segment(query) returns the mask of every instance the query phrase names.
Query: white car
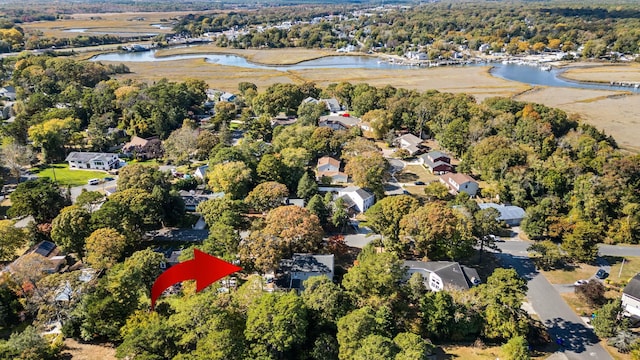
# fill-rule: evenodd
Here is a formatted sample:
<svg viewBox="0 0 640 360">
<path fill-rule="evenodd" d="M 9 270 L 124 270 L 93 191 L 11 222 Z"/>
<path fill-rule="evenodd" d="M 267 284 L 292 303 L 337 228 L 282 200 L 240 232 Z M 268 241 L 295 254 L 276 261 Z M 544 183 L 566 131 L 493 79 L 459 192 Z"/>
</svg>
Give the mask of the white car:
<svg viewBox="0 0 640 360">
<path fill-rule="evenodd" d="M 87 181 L 88 185 L 98 185 L 100 182 L 100 180 L 96 178 L 92 178 L 94 179 L 90 179 Z"/>
<path fill-rule="evenodd" d="M 574 286 L 579 286 L 584 285 L 588 283 L 588 280 L 580 279 L 582 280 L 577 280 L 574 284 Z"/>
</svg>

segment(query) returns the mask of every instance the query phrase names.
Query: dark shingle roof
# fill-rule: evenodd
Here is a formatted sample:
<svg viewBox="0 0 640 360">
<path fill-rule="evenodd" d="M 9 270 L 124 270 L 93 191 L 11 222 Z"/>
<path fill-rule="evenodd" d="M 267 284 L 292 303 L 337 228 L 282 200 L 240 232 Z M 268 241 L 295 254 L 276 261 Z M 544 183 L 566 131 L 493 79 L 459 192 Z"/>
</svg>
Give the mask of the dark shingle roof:
<svg viewBox="0 0 640 360">
<path fill-rule="evenodd" d="M 458 262 L 440 261 L 431 261 L 427 262 L 417 261 L 405 261 L 404 265 L 408 267 L 408 273 L 421 272 L 426 280 L 428 277 L 428 272 L 434 272 L 441 278 L 444 283 L 444 289 L 450 289 L 467 290 L 476 283 L 480 279 L 476 270 L 465 266 L 461 266 Z"/>
<path fill-rule="evenodd" d="M 300 254 L 294 254 L 293 259 L 285 259 L 281 261 L 280 266 L 281 270 L 291 272 L 321 273 L 326 273 L 328 274 L 333 272 L 334 260 L 333 255 L 322 255 Z"/>
<path fill-rule="evenodd" d="M 640 299 L 640 273 L 638 273 L 631 279 L 625 288 L 624 287 L 623 293 L 631 297 L 638 299 Z"/>
</svg>

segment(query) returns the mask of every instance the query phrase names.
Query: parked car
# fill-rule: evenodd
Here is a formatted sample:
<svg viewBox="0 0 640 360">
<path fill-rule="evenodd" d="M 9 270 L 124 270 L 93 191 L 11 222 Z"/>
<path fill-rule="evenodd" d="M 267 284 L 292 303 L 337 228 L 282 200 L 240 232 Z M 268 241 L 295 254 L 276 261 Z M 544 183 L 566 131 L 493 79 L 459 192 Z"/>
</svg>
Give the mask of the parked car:
<svg viewBox="0 0 640 360">
<path fill-rule="evenodd" d="M 422 181 L 417 181 L 413 184 L 418 185 L 424 185 L 426 184 Z"/>
<path fill-rule="evenodd" d="M 104 177 L 104 181 L 106 182 L 116 180 L 112 177 Z"/>
<path fill-rule="evenodd" d="M 609 274 L 603 269 L 600 269 L 596 272 L 595 277 L 599 279 L 603 279 L 607 278 Z"/>
<path fill-rule="evenodd" d="M 88 185 L 98 185 L 100 182 L 100 180 L 96 178 L 92 178 L 94 179 L 90 179 L 87 181 Z"/>
<path fill-rule="evenodd" d="M 588 280 L 580 279 L 582 280 L 577 280 L 574 284 L 574 286 L 579 286 L 584 285 L 588 283 Z"/>
</svg>

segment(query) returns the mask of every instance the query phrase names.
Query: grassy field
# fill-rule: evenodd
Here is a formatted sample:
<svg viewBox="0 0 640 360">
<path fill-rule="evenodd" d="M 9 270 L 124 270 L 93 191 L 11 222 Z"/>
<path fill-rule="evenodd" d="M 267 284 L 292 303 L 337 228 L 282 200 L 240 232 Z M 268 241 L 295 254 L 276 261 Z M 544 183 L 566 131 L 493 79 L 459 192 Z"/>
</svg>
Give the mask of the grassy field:
<svg viewBox="0 0 640 360">
<path fill-rule="evenodd" d="M 576 68 L 571 68 L 563 73 L 563 77 L 573 80 L 595 82 L 600 82 L 608 84 L 612 81 L 621 81 L 640 82 L 640 64 L 621 65 L 609 65 L 587 66 Z"/>
<path fill-rule="evenodd" d="M 548 106 L 560 108 L 570 114 L 577 114 L 580 119 L 602 130 L 607 134 L 613 136 L 620 147 L 634 153 L 640 152 L 640 120 L 638 116 L 640 112 L 640 94 L 611 91 L 583 89 L 573 89 L 569 91 L 565 88 L 536 88 L 535 90 L 526 92 L 515 97 L 516 100 L 541 103 Z"/>
<path fill-rule="evenodd" d="M 69 169 L 68 164 L 53 164 L 51 166 L 34 170 L 32 171 L 40 177 L 46 177 L 57 181 L 59 185 L 66 186 L 75 186 L 86 185 L 88 180 L 94 178 L 100 179 L 110 175 L 102 171 L 80 170 L 73 170 Z"/>
<path fill-rule="evenodd" d="M 589 279 L 595 274 L 599 267 L 585 264 L 581 264 L 577 267 L 568 269 L 560 270 L 544 271 L 540 269 L 541 272 L 550 283 L 555 284 L 572 284 L 576 281 L 582 279 Z"/>
<path fill-rule="evenodd" d="M 190 12 L 169 12 L 165 13 L 153 12 L 143 13 L 112 13 L 90 14 L 72 14 L 69 19 L 64 19 L 53 21 L 33 22 L 20 24 L 28 32 L 40 31 L 46 36 L 50 36 L 60 38 L 69 38 L 84 34 L 93 34 L 93 32 L 115 32 L 138 33 L 170 33 L 172 29 L 162 29 L 152 26 L 152 24 L 162 24 L 167 26 L 171 26 L 170 19 L 188 14 Z M 84 32 L 68 32 L 67 29 L 88 29 Z"/>
</svg>

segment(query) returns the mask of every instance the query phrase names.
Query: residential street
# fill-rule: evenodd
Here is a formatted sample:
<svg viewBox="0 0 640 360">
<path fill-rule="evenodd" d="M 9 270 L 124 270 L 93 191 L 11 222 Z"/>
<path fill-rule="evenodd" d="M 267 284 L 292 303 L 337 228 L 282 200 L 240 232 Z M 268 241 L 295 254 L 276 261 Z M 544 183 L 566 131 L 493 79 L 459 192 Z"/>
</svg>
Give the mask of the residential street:
<svg viewBox="0 0 640 360">
<path fill-rule="evenodd" d="M 547 327 L 550 334 L 554 340 L 560 338 L 564 340 L 564 349 L 560 349 L 568 359 L 612 359 L 606 350 L 598 344 L 598 339 L 592 329 L 588 328 L 581 319 L 563 300 L 555 287 L 547 281 L 545 277 L 537 271 L 533 263 L 526 254 L 527 242 L 521 241 L 507 241 L 498 244 L 503 252 L 496 254 L 505 266 L 512 267 L 524 278 L 528 281 L 528 287 L 527 298 L 531 305 L 542 321 Z"/>
</svg>

